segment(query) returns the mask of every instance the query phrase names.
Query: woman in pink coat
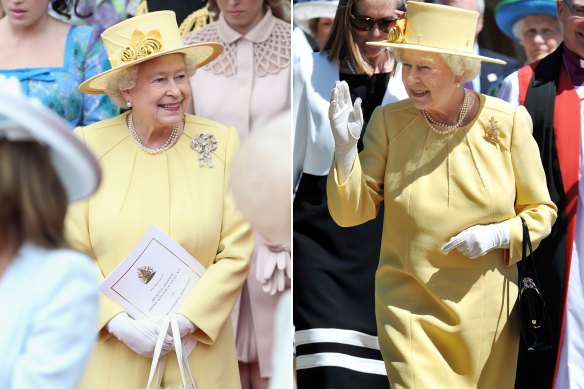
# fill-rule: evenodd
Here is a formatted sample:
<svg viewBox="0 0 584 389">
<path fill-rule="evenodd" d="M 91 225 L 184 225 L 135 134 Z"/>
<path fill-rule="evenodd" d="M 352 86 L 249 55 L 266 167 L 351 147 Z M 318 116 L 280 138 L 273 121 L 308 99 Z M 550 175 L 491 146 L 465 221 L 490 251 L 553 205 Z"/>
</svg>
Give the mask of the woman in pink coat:
<svg viewBox="0 0 584 389">
<path fill-rule="evenodd" d="M 214 61 L 197 71 L 191 80 L 195 113 L 221 122 L 236 128 L 243 142 L 254 131 L 264 126 L 269 120 L 290 107 L 290 87 L 291 27 L 288 19 L 289 3 L 281 0 L 242 0 L 234 3 L 226 0 L 218 0 L 209 6 L 220 9 L 219 20 L 191 33 L 186 37 L 187 44 L 208 41 L 221 42 L 225 47 L 224 52 Z M 269 242 L 256 232 L 256 244 L 248 279 L 242 291 L 239 307 L 233 313 L 241 379 L 243 388 L 266 388 L 271 374 L 270 358 L 273 341 L 273 324 L 275 308 L 281 294 L 289 285 L 290 252 L 286 247 Z"/>
</svg>

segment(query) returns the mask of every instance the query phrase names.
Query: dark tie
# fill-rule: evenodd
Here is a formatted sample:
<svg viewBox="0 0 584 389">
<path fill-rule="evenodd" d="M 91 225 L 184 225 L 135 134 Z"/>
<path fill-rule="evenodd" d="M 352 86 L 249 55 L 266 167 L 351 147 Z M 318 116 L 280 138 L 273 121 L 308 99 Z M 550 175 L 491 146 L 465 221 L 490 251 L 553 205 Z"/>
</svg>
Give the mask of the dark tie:
<svg viewBox="0 0 584 389">
<path fill-rule="evenodd" d="M 463 84 L 464 88 L 471 90 L 474 90 L 472 81 L 467 81 Z"/>
</svg>

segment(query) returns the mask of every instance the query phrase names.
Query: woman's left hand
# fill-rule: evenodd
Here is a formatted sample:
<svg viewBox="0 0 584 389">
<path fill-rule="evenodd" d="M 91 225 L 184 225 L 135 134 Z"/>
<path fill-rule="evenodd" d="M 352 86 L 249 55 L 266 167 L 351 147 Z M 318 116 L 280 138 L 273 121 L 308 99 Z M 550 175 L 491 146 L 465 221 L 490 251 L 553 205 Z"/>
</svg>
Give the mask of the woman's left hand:
<svg viewBox="0 0 584 389">
<path fill-rule="evenodd" d="M 263 291 L 271 295 L 284 291 L 288 286 L 291 275 L 291 262 L 290 251 L 286 247 L 279 245 L 271 245 L 266 243 L 258 245 L 257 252 L 257 257 L 256 278 L 262 285 Z"/>
<path fill-rule="evenodd" d="M 469 258 L 474 259 L 484 255 L 493 249 L 498 248 L 509 248 L 509 239 L 510 233 L 507 225 L 503 223 L 495 223 L 493 224 L 472 226 L 453 237 L 441 248 L 446 253 L 455 248 Z"/>
</svg>

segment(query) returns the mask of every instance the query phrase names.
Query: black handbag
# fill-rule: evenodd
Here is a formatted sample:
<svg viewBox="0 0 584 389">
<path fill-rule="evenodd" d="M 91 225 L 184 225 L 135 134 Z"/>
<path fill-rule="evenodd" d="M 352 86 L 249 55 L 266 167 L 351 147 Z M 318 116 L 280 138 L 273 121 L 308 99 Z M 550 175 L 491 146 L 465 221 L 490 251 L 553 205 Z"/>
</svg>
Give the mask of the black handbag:
<svg viewBox="0 0 584 389">
<path fill-rule="evenodd" d="M 525 220 L 521 217 L 523 232 L 522 255 L 522 260 L 518 263 L 519 283 L 519 306 L 521 326 L 521 336 L 529 352 L 545 351 L 552 347 L 553 337 L 550 318 L 545 303 L 543 296 L 538 286 L 539 282 L 536 271 L 529 231 Z M 527 246 L 529 249 L 529 258 L 526 252 Z"/>
</svg>

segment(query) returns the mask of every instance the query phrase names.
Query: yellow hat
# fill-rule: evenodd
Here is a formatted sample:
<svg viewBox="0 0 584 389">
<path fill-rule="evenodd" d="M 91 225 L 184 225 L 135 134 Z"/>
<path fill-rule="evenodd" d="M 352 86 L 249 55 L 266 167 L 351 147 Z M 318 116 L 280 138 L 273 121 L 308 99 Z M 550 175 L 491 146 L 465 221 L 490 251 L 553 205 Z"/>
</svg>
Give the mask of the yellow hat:
<svg viewBox="0 0 584 389">
<path fill-rule="evenodd" d="M 105 30 L 101 36 L 109 58 L 112 69 L 99 74 L 82 83 L 79 88 L 81 92 L 92 94 L 104 93 L 108 78 L 114 73 L 133 65 L 168 54 L 181 53 L 192 59 L 197 68 L 203 66 L 218 56 L 223 50 L 223 44 L 216 42 L 207 42 L 188 45 L 184 45 L 177 23 L 175 13 L 171 11 L 159 11 L 133 17 L 123 21 Z"/>
<path fill-rule="evenodd" d="M 439 53 L 467 57 L 499 64 L 507 63 L 501 60 L 474 54 L 474 43 L 479 13 L 451 6 L 428 3 L 409 1 L 407 5 L 407 12 L 404 20 L 400 20 L 395 26 L 390 29 L 387 40 L 375 42 L 367 42 L 368 45 L 391 47 Z"/>
</svg>

